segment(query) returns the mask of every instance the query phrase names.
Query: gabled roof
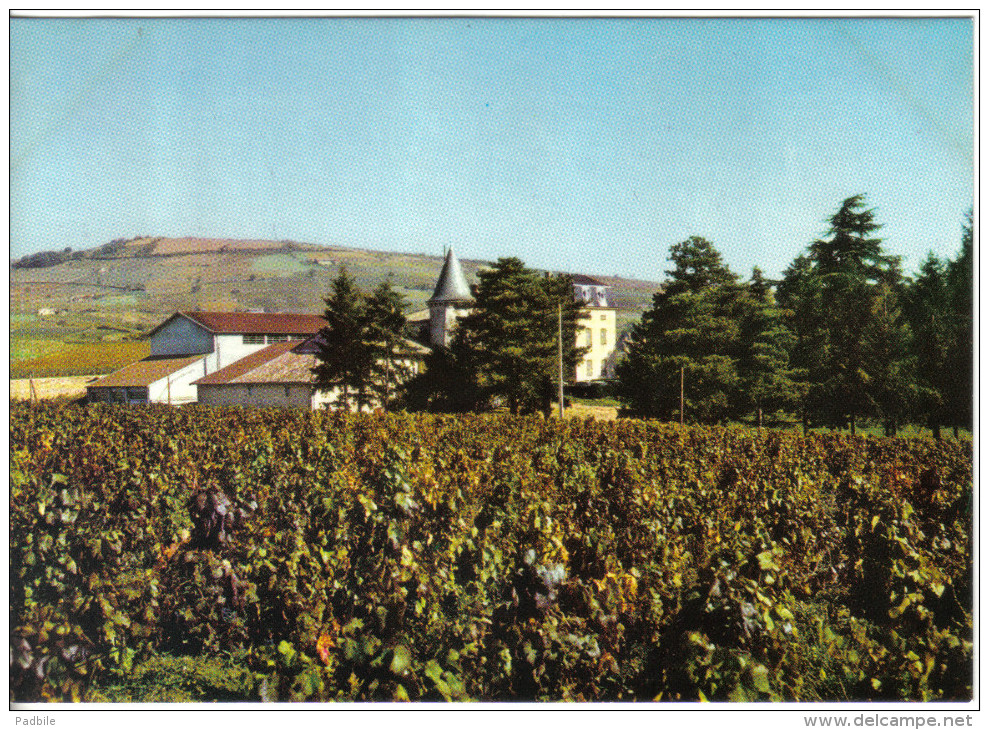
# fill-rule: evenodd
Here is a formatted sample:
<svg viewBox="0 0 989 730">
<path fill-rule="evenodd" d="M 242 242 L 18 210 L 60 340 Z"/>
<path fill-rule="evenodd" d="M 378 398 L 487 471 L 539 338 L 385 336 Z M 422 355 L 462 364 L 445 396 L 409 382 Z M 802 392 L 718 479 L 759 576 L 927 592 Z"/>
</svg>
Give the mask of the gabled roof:
<svg viewBox="0 0 989 730">
<path fill-rule="evenodd" d="M 296 383 L 310 384 L 313 378 L 311 370 L 315 365 L 315 357 L 311 354 L 302 354 L 293 352 L 301 343 L 289 341 L 268 346 L 194 382 L 195 385 L 248 384 L 273 383 L 279 384 Z"/>
<path fill-rule="evenodd" d="M 320 315 L 276 313 L 198 312 L 180 311 L 170 317 L 152 330 L 149 334 L 153 334 L 179 316 L 190 320 L 214 334 L 292 334 L 307 335 L 314 334 L 327 323 Z"/>
<path fill-rule="evenodd" d="M 428 303 L 459 302 L 472 302 L 473 298 L 459 262 L 451 248 L 447 254 L 432 296 Z"/>
<path fill-rule="evenodd" d="M 177 357 L 165 356 L 152 356 L 126 366 L 88 385 L 87 387 L 142 387 L 147 386 L 205 357 L 201 355 Z"/>
<path fill-rule="evenodd" d="M 194 382 L 195 385 L 263 384 L 311 384 L 314 378 L 312 370 L 317 364 L 313 344 L 317 338 L 313 337 L 302 343 L 289 341 L 268 346 Z M 406 340 L 410 354 L 428 354 L 428 349 Z"/>
</svg>

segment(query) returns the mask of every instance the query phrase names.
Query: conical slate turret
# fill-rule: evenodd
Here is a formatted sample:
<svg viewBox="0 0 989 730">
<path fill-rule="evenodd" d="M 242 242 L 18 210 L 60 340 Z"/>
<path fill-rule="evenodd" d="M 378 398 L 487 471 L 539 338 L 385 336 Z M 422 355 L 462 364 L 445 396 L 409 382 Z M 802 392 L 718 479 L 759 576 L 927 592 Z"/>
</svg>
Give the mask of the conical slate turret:
<svg viewBox="0 0 989 730">
<path fill-rule="evenodd" d="M 457 302 L 468 303 L 472 301 L 472 296 L 460 264 L 451 247 L 447 254 L 432 296 L 429 300 L 429 304 L 440 303 L 450 303 Z"/>
<path fill-rule="evenodd" d="M 428 301 L 430 313 L 430 344 L 444 347 L 449 346 L 456 320 L 468 312 L 473 303 L 473 298 L 459 262 L 451 248 L 446 255 L 433 295 Z"/>
</svg>

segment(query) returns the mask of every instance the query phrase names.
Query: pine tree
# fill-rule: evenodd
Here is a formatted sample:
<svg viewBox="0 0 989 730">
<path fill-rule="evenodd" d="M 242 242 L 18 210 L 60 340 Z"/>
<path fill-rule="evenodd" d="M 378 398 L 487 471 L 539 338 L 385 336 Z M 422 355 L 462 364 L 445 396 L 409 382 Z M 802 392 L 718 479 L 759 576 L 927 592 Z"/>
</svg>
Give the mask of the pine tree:
<svg viewBox="0 0 989 730">
<path fill-rule="evenodd" d="M 542 276 L 526 267 L 520 259 L 500 258 L 491 269 L 478 272 L 479 283 L 474 290 L 474 308 L 469 315 L 459 321 L 458 332 L 462 345 L 471 355 L 460 358 L 475 368 L 479 385 L 489 397 L 503 401 L 513 414 L 546 410 L 553 383 L 558 377 L 558 306 L 563 311 L 564 373 L 572 373 L 587 349 L 576 346 L 576 333 L 579 320 L 584 313 L 583 304 L 574 300 L 572 279 L 568 276 Z"/>
<path fill-rule="evenodd" d="M 461 413 L 488 410 L 490 404 L 488 396 L 479 382 L 480 367 L 474 362 L 473 351 L 467 342 L 463 328 L 458 328 L 449 347 L 434 347 L 425 358 L 423 369 L 409 381 L 404 389 L 404 406 L 412 411 L 424 411 L 438 413 Z"/>
<path fill-rule="evenodd" d="M 884 424 L 885 435 L 894 436 L 898 428 L 908 417 L 914 398 L 913 358 L 909 358 L 910 330 L 900 311 L 895 293 L 889 285 L 883 282 L 878 285 L 873 301 L 868 322 L 863 333 L 867 395 L 872 410 Z"/>
<path fill-rule="evenodd" d="M 824 364 L 827 358 L 827 343 L 824 319 L 823 286 L 808 256 L 799 256 L 787 269 L 776 293 L 782 314 L 793 337 L 789 354 L 789 364 L 799 400 L 797 407 L 805 435 L 812 422 L 812 417 L 821 410 L 822 390 L 818 384 L 823 381 Z"/>
<path fill-rule="evenodd" d="M 919 275 L 908 288 L 905 300 L 907 317 L 912 330 L 911 353 L 915 361 L 917 382 L 917 401 L 913 413 L 922 419 L 932 431 L 935 438 L 940 438 L 941 426 L 949 422 L 948 405 L 954 376 L 949 365 L 953 334 L 945 265 L 931 252 L 921 267 Z"/>
<path fill-rule="evenodd" d="M 401 294 L 392 288 L 390 281 L 385 281 L 369 295 L 360 290 L 345 269 L 341 268 L 338 277 L 334 280 L 332 294 L 325 301 L 326 306 L 323 317 L 328 323 L 320 332 L 316 366 L 313 370 L 316 386 L 324 391 L 338 389 L 337 408 L 365 410 L 376 405 L 387 409 L 398 397 L 398 386 L 410 376 L 403 335 L 405 325 L 404 306 Z"/>
<path fill-rule="evenodd" d="M 952 375 L 951 386 L 948 390 L 948 420 L 957 437 L 959 428 L 971 429 L 973 424 L 974 384 L 974 299 L 973 288 L 974 254 L 973 250 L 974 238 L 973 214 L 970 209 L 963 224 L 962 247 L 957 258 L 948 264 L 947 279 L 951 318 L 953 322 L 949 360 L 949 369 Z"/>
<path fill-rule="evenodd" d="M 720 254 L 710 241 L 698 236 L 692 236 L 686 240 L 673 245 L 670 250 L 669 257 L 674 269 L 664 272 L 671 278 L 666 290 L 672 295 L 687 291 L 696 292 L 720 285 L 734 284 L 738 278 L 724 263 Z"/>
<path fill-rule="evenodd" d="M 732 416 L 738 399 L 739 380 L 737 366 L 741 348 L 739 327 L 740 315 L 744 308 L 742 287 L 738 285 L 736 275 L 722 262 L 720 254 L 704 238 L 692 237 L 671 247 L 670 258 L 675 267 L 666 273 L 672 278 L 653 298 L 653 306 L 632 329 L 624 357 L 616 368 L 616 394 L 629 412 L 638 416 L 673 420 L 679 417 L 681 368 L 684 382 L 685 421 L 716 422 Z"/>
<path fill-rule="evenodd" d="M 789 364 L 789 353 L 792 349 L 796 338 L 786 325 L 783 314 L 776 305 L 770 283 L 764 278 L 760 269 L 755 267 L 748 288 L 748 305 L 750 309 L 742 324 L 741 335 L 744 351 L 738 367 L 741 380 L 742 406 L 749 412 L 755 411 L 757 423 L 761 429 L 764 412 L 777 413 L 792 410 L 798 403 L 802 390 Z"/>
<path fill-rule="evenodd" d="M 844 200 L 839 210 L 831 219 L 827 237 L 810 244 L 810 259 L 814 268 L 814 275 L 820 279 L 825 347 L 822 366 L 814 386 L 817 416 L 829 426 L 848 426 L 855 434 L 857 418 L 869 414 L 868 376 L 865 367 L 866 350 L 864 340 L 864 333 L 872 312 L 877 285 L 882 281 L 889 286 L 898 286 L 898 258 L 884 255 L 880 239 L 871 236 L 882 226 L 875 222 L 873 210 L 865 209 L 864 195 L 856 195 Z"/>
<path fill-rule="evenodd" d="M 316 354 L 317 364 L 313 370 L 316 386 L 323 391 L 339 389 L 336 405 L 341 409 L 351 409 L 360 399 L 355 392 L 361 387 L 363 362 L 358 353 L 365 306 L 364 297 L 345 268 L 341 266 L 337 278 L 332 282 L 332 295 L 324 300 L 326 306 L 323 316 L 327 323 L 319 335 L 319 346 Z"/>
<path fill-rule="evenodd" d="M 865 194 L 859 194 L 845 199 L 838 211 L 829 220 L 830 226 L 827 239 L 814 241 L 810 247 L 810 258 L 815 263 L 818 275 L 828 280 L 843 279 L 850 283 L 865 281 L 875 282 L 886 278 L 891 268 L 897 264 L 898 258 L 886 255 L 881 248 L 882 239 L 870 237 L 883 226 L 875 222 L 874 211 L 865 207 Z"/>
<path fill-rule="evenodd" d="M 366 300 L 364 329 L 365 335 L 364 347 L 368 350 L 368 358 L 371 364 L 369 383 L 377 401 L 385 410 L 389 409 L 398 396 L 398 389 L 413 375 L 413 368 L 409 363 L 409 353 L 403 335 L 406 323 L 404 299 L 403 295 L 394 289 L 389 278 L 378 286 Z"/>
</svg>

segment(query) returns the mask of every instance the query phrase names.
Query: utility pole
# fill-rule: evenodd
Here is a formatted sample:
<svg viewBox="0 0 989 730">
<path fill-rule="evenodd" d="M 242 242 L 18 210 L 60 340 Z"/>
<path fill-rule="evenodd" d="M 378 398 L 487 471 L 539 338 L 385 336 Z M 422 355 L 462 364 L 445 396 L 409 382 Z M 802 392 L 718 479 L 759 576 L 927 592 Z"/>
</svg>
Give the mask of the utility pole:
<svg viewBox="0 0 989 730">
<path fill-rule="evenodd" d="M 682 427 L 684 424 L 684 368 L 682 365 L 681 369 L 680 388 L 680 426 Z"/>
<path fill-rule="evenodd" d="M 564 417 L 564 379 L 563 356 L 562 314 L 562 303 L 558 303 L 558 354 L 559 376 L 558 398 L 559 410 L 559 415 L 562 420 Z"/>
</svg>

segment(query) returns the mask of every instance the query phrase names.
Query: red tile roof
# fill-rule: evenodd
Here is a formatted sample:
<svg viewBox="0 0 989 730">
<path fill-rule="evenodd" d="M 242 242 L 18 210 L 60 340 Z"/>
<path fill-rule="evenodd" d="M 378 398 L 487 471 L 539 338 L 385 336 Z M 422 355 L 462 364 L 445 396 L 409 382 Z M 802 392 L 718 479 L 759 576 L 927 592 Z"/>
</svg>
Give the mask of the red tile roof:
<svg viewBox="0 0 989 730">
<path fill-rule="evenodd" d="M 291 341 L 270 345 L 194 382 L 195 385 L 256 384 L 296 384 L 300 383 L 311 384 L 314 378 L 311 370 L 317 366 L 315 338 L 303 342 Z M 405 348 L 399 357 L 421 357 L 429 352 L 429 349 L 409 340 L 404 340 Z"/>
<path fill-rule="evenodd" d="M 175 318 L 181 316 L 188 318 L 213 333 L 220 334 L 291 334 L 312 335 L 326 325 L 326 321 L 319 315 L 306 314 L 266 313 L 194 312 L 185 311 L 176 313 L 152 330 L 153 334 Z"/>
<path fill-rule="evenodd" d="M 310 354 L 299 354 L 291 351 L 301 343 L 294 341 L 289 341 L 268 346 L 194 382 L 195 385 L 218 385 L 236 383 L 294 383 L 299 382 L 310 383 L 313 377 L 310 371 L 315 365 L 315 357 Z"/>
<path fill-rule="evenodd" d="M 215 333 L 282 334 L 313 334 L 326 325 L 326 321 L 319 315 L 275 313 L 226 313 L 204 312 L 179 312 Z"/>
<path fill-rule="evenodd" d="M 401 345 L 396 351 L 394 355 L 398 357 L 421 357 L 429 354 L 431 349 L 413 340 L 406 338 L 402 338 Z M 325 345 L 327 341 L 324 332 L 321 332 L 297 344 L 296 352 L 303 354 L 316 354 L 321 347 Z"/>
<path fill-rule="evenodd" d="M 136 387 L 147 386 L 205 357 L 200 354 L 191 356 L 176 357 L 164 356 L 152 356 L 131 364 L 88 385 L 87 387 Z"/>
</svg>

